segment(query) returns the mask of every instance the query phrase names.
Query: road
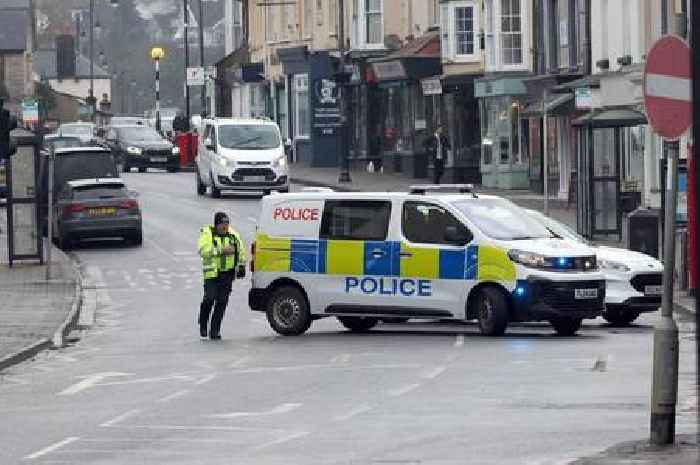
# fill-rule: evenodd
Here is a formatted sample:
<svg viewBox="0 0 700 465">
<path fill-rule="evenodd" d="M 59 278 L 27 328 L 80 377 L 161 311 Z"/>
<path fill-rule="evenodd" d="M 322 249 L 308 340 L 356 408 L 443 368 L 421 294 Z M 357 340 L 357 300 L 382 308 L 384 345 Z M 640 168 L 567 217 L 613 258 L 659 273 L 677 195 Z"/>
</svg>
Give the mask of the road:
<svg viewBox="0 0 700 465">
<path fill-rule="evenodd" d="M 81 322 L 92 327 L 73 334 L 72 347 L 46 353 L 9 371 L 0 381 L 0 463 L 5 464 L 282 464 L 562 464 L 622 441 L 644 438 L 648 433 L 653 315 L 642 317 L 633 328 L 613 329 L 600 320 L 587 324 L 576 338 L 557 338 L 547 324 L 520 325 L 501 338 L 483 338 L 474 324 L 415 323 L 381 326 L 367 334 L 349 334 L 333 319 L 317 321 L 305 336 L 294 338 L 277 337 L 262 314 L 247 309 L 248 279 L 236 283 L 222 330 L 223 341 L 199 341 L 196 319 L 201 292 L 200 265 L 195 249 L 199 226 L 212 221 L 214 211 L 227 211 L 248 244 L 254 233 L 259 198 L 197 198 L 191 174 L 125 174 L 130 188 L 137 190 L 144 214 L 144 246 L 137 248 L 109 242 L 92 243 L 72 252 L 80 262 L 88 283 Z M 678 432 L 692 432 L 697 399 L 693 397 L 693 328 L 688 317 L 681 324 L 681 363 Z"/>
</svg>

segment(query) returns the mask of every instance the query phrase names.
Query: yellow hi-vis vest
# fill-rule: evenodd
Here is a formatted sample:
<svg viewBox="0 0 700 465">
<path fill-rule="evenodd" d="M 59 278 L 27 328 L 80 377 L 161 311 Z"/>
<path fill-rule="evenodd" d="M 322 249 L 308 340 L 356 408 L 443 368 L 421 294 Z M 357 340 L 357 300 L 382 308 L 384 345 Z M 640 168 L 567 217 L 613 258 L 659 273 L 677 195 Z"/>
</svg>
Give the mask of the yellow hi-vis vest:
<svg viewBox="0 0 700 465">
<path fill-rule="evenodd" d="M 222 236 L 217 235 L 214 227 L 208 225 L 201 228 L 198 243 L 198 252 L 202 259 L 203 273 L 204 279 L 211 279 L 215 278 L 222 272 L 235 270 L 238 265 L 245 265 L 246 260 L 245 247 L 238 233 L 229 226 L 229 232 Z M 235 253 L 232 255 L 224 255 L 223 250 L 226 246 L 230 246 L 234 248 Z"/>
</svg>

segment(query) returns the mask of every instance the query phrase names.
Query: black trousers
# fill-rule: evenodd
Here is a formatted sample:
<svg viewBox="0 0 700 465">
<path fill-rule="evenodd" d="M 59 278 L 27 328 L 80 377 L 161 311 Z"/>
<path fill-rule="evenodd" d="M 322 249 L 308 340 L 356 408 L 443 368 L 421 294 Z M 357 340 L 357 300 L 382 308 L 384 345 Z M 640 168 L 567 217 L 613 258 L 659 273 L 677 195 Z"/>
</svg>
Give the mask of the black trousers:
<svg viewBox="0 0 700 465">
<path fill-rule="evenodd" d="M 441 178 L 443 174 L 444 170 L 444 159 L 439 159 L 435 158 L 434 161 L 434 184 L 440 184 Z"/>
<path fill-rule="evenodd" d="M 209 335 L 218 336 L 220 332 L 221 323 L 227 306 L 235 274 L 231 271 L 220 274 L 217 278 L 211 279 L 206 279 L 204 283 L 204 296 L 200 307 L 199 322 L 200 328 L 206 328 L 209 326 Z M 211 325 L 208 325 L 211 313 Z"/>
</svg>

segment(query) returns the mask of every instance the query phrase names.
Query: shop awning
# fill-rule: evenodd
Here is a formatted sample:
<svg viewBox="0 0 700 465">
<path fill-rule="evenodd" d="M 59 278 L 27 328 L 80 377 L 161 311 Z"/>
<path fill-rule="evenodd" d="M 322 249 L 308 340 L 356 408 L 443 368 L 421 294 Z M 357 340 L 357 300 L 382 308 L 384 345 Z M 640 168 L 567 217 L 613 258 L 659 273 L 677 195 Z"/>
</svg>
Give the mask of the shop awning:
<svg viewBox="0 0 700 465">
<path fill-rule="evenodd" d="M 587 76 L 580 79 L 577 79 L 573 81 L 555 86 L 551 90 L 552 93 L 568 93 L 576 89 L 581 88 L 600 88 L 600 78 L 596 76 Z"/>
<path fill-rule="evenodd" d="M 432 32 L 410 42 L 396 52 L 383 57 L 370 60 L 375 80 L 378 82 L 404 80 L 417 80 L 442 74 L 440 40 L 439 34 Z"/>
<path fill-rule="evenodd" d="M 601 128 L 629 127 L 647 124 L 646 116 L 641 112 L 628 108 L 616 108 L 614 109 L 605 109 L 592 112 L 575 120 L 572 124 L 576 126 L 594 128 L 594 129 Z"/>
<path fill-rule="evenodd" d="M 564 116 L 569 115 L 575 112 L 574 98 L 573 94 L 564 94 L 562 95 L 552 95 L 548 96 L 546 104 L 547 112 L 549 116 Z M 527 117 L 542 117 L 542 100 L 540 100 L 527 106 L 522 112 L 520 116 Z"/>
</svg>

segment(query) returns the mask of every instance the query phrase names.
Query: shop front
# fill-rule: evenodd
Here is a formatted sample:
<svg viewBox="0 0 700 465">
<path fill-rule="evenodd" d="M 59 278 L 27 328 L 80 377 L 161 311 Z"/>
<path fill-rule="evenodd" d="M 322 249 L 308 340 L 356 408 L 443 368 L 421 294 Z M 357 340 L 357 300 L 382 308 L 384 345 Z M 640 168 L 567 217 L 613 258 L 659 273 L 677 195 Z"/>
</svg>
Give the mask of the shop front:
<svg viewBox="0 0 700 465">
<path fill-rule="evenodd" d="M 481 131 L 481 160 L 480 167 L 483 186 L 502 189 L 525 189 L 530 188 L 527 134 L 523 134 L 521 123 L 521 113 L 526 104 L 527 93 L 523 80 L 528 76 L 509 76 L 507 77 L 493 77 L 478 79 L 475 85 L 475 95 L 479 100 Z"/>
</svg>

